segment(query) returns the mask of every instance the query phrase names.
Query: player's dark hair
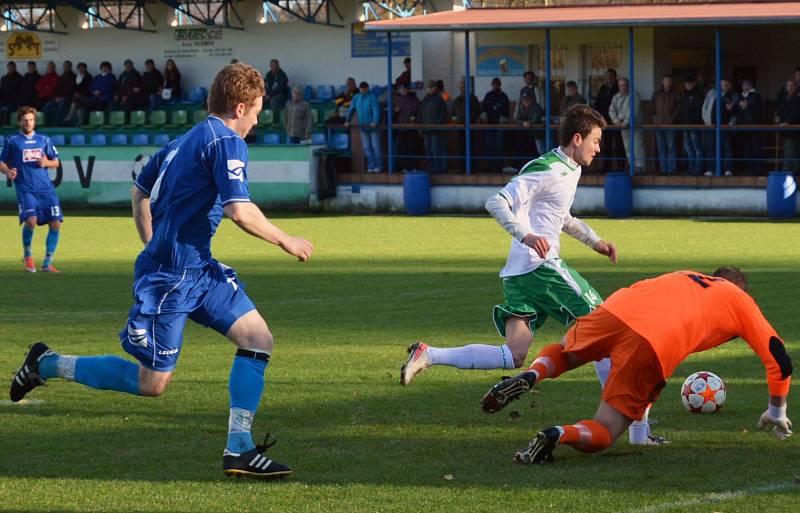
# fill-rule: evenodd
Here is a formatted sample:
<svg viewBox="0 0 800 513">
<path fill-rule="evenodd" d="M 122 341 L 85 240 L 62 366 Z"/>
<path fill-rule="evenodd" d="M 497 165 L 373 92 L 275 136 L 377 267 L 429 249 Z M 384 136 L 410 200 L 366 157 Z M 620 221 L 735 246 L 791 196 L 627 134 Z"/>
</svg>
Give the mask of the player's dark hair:
<svg viewBox="0 0 800 513">
<path fill-rule="evenodd" d="M 524 72 L 523 77 L 524 78 L 531 76 L 534 78 L 536 77 L 535 73 L 532 71 L 529 70 Z"/>
<path fill-rule="evenodd" d="M 599 112 L 587 105 L 583 104 L 576 104 L 569 108 L 562 120 L 559 129 L 559 133 L 560 145 L 565 147 L 570 144 L 575 134 L 580 134 L 582 138 L 588 137 L 592 130 L 596 127 L 603 129 L 607 126 L 604 118 Z"/>
<path fill-rule="evenodd" d="M 113 71 L 113 68 L 110 62 L 108 61 L 102 61 L 100 65 L 100 68 L 106 67 L 110 70 L 108 71 Z"/>
<path fill-rule="evenodd" d="M 37 112 L 37 109 L 31 106 L 21 106 L 17 111 L 16 116 L 17 122 L 21 121 L 22 117 L 28 114 L 32 114 L 35 116 Z"/>
<path fill-rule="evenodd" d="M 67 64 L 71 67 L 73 63 L 71 63 L 73 62 L 69 60 L 65 60 L 64 59 L 63 64 Z"/>
<path fill-rule="evenodd" d="M 254 67 L 242 62 L 226 65 L 216 75 L 210 89 L 208 97 L 208 108 L 210 113 L 218 115 L 229 114 L 240 102 L 249 107 L 253 106 L 258 98 L 264 96 L 266 92 L 263 79 L 258 71 Z"/>
<path fill-rule="evenodd" d="M 606 72 L 607 73 L 614 73 L 612 74 L 617 75 L 617 73 L 616 69 L 612 68 L 608 68 Z"/>
<path fill-rule="evenodd" d="M 364 88 L 369 89 L 369 85 L 368 82 L 364 81 L 363 81 L 359 83 L 359 89 L 363 89 Z"/>
<path fill-rule="evenodd" d="M 87 64 L 83 62 L 79 62 L 77 65 L 77 68 L 79 68 L 83 67 L 84 69 L 88 69 L 88 65 Z"/>
<path fill-rule="evenodd" d="M 577 87 L 577 83 L 574 81 L 568 81 L 566 84 L 567 87 Z"/>
<path fill-rule="evenodd" d="M 711 276 L 722 278 L 734 284 L 746 292 L 748 289 L 748 282 L 746 276 L 738 267 L 726 266 L 717 269 Z"/>
</svg>

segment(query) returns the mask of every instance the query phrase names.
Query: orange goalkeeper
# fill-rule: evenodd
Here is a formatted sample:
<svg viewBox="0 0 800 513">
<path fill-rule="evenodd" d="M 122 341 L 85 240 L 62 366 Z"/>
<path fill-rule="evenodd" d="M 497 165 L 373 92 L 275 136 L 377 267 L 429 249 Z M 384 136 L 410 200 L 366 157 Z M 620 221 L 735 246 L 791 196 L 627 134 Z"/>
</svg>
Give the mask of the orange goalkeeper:
<svg viewBox="0 0 800 513">
<path fill-rule="evenodd" d="M 758 420 L 758 428 L 770 428 L 780 440 L 792 436 L 792 425 L 786 414 L 788 395 L 793 367 L 782 341 L 747 292 L 747 279 L 738 268 L 722 267 L 710 276 L 690 271 L 674 272 L 638 282 L 613 294 L 593 312 L 578 319 L 559 344 L 546 345 L 525 372 L 496 384 L 483 398 L 482 409 L 490 413 L 500 410 L 544 379 L 553 379 L 588 362 L 610 357 L 613 364 L 594 420 L 583 420 L 575 424 L 549 427 L 540 431 L 526 447 L 515 454 L 514 461 L 521 463 L 544 463 L 553 460 L 552 452 L 559 445 L 569 445 L 582 452 L 593 453 L 606 449 L 655 401 L 677 366 L 690 354 L 708 350 L 738 337 L 743 338 L 765 365 L 770 397 L 768 408 Z"/>
</svg>

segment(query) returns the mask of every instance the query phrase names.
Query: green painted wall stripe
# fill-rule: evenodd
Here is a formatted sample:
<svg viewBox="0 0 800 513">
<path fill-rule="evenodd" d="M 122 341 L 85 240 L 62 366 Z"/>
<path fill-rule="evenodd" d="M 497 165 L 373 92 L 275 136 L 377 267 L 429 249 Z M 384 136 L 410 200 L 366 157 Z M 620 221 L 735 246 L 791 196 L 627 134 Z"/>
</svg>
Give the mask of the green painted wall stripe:
<svg viewBox="0 0 800 513">
<path fill-rule="evenodd" d="M 153 154 L 160 150 L 160 146 L 70 146 L 66 145 L 57 147 L 61 158 L 72 160 L 76 155 L 83 160 L 87 160 L 89 156 L 95 156 L 96 160 L 111 161 L 132 161 L 138 154 Z M 312 158 L 313 150 L 320 146 L 296 145 L 278 145 L 276 146 L 249 146 L 248 151 L 250 161 L 308 161 Z"/>
</svg>

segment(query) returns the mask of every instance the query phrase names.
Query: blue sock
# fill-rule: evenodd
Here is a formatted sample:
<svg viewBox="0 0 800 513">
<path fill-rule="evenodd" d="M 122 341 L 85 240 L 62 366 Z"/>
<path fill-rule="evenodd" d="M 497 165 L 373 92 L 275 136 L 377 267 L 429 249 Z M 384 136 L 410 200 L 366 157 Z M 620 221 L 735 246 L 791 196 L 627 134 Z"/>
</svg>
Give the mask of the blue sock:
<svg viewBox="0 0 800 513">
<path fill-rule="evenodd" d="M 46 238 L 46 253 L 45 258 L 43 263 L 43 267 L 48 267 L 52 262 L 53 257 L 57 247 L 59 239 L 60 230 L 56 230 L 50 229 Z"/>
<path fill-rule="evenodd" d="M 23 225 L 22 232 L 22 240 L 24 251 L 24 256 L 28 257 L 32 256 L 31 249 L 32 241 L 34 230 L 26 225 Z"/>
<path fill-rule="evenodd" d="M 264 386 L 264 374 L 268 361 L 245 356 L 241 356 L 237 353 L 232 366 L 229 381 L 230 405 L 229 429 L 226 449 L 237 454 L 253 449 L 255 445 L 251 433 L 252 420 L 260 402 Z"/>
<path fill-rule="evenodd" d="M 133 362 L 111 355 L 78 357 L 74 367 L 74 381 L 96 389 L 105 390 L 113 390 L 139 396 L 139 366 Z"/>
</svg>

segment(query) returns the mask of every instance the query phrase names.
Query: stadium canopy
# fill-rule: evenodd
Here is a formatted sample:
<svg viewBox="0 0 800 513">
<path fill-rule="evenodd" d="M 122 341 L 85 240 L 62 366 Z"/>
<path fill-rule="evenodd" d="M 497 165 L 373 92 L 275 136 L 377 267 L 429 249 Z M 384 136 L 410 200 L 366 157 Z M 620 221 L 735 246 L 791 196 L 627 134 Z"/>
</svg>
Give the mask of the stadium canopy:
<svg viewBox="0 0 800 513">
<path fill-rule="evenodd" d="M 800 23 L 800 1 L 755 2 L 736 2 L 629 5 L 601 5 L 489 8 L 456 8 L 452 10 L 411 17 L 368 22 L 363 29 L 367 31 L 388 33 L 387 76 L 390 87 L 392 82 L 392 34 L 396 32 L 421 32 L 430 31 L 463 32 L 468 36 L 471 31 L 502 31 L 526 29 L 543 29 L 545 38 L 545 136 L 547 148 L 551 147 L 552 138 L 551 85 L 551 29 L 600 28 L 615 27 L 628 29 L 629 70 L 635 69 L 634 31 L 637 27 L 680 26 L 705 26 L 713 28 L 715 43 L 715 77 L 722 77 L 722 55 L 720 31 L 722 26 L 745 25 L 783 25 Z M 722 129 L 721 109 L 716 109 L 715 130 L 716 147 L 715 158 L 716 176 L 722 175 Z M 635 102 L 630 102 L 629 129 L 630 133 L 629 168 L 632 176 L 635 170 Z M 467 174 L 471 174 L 471 124 L 470 101 L 465 103 L 465 138 Z M 393 172 L 392 143 L 393 94 L 388 94 L 388 138 L 389 174 Z M 465 37 L 465 77 L 471 76 L 470 55 L 470 37 Z M 636 87 L 633 72 L 628 79 L 631 96 L 635 96 Z M 471 79 L 465 83 L 467 98 L 472 95 Z M 721 104 L 721 89 L 715 86 L 717 106 Z"/>
<path fill-rule="evenodd" d="M 528 8 L 491 8 L 463 9 L 432 13 L 427 15 L 370 22 L 366 23 L 365 30 L 384 32 L 437 31 L 462 31 L 571 28 L 655 26 L 680 25 L 739 25 L 785 24 L 800 21 L 800 2 L 749 2 L 741 3 L 675 4 L 573 6 L 563 6 Z"/>
</svg>

